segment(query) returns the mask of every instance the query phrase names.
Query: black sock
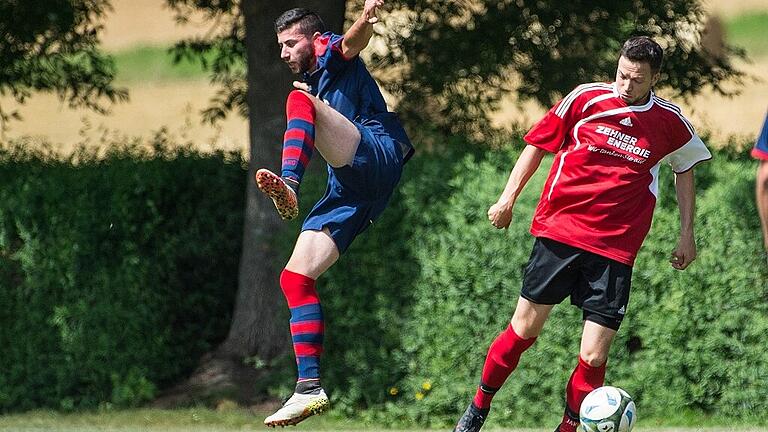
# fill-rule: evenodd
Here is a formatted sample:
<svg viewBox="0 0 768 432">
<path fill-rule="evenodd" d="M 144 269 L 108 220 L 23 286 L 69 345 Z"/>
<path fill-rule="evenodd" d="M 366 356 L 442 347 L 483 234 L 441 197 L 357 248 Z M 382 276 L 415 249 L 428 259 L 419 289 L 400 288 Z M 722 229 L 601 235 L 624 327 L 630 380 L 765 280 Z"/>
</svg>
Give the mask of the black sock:
<svg viewBox="0 0 768 432">
<path fill-rule="evenodd" d="M 491 408 L 480 408 L 472 402 L 473 407 L 484 417 L 487 417 L 489 413 L 490 409 Z"/>
<path fill-rule="evenodd" d="M 295 393 L 304 394 L 319 394 L 320 390 L 322 389 L 320 383 L 320 379 L 313 379 L 309 380 L 297 382 L 295 389 Z"/>
<path fill-rule="evenodd" d="M 293 190 L 297 197 L 298 197 L 300 183 L 294 179 L 293 178 L 285 177 L 281 177 L 285 184 Z"/>
</svg>

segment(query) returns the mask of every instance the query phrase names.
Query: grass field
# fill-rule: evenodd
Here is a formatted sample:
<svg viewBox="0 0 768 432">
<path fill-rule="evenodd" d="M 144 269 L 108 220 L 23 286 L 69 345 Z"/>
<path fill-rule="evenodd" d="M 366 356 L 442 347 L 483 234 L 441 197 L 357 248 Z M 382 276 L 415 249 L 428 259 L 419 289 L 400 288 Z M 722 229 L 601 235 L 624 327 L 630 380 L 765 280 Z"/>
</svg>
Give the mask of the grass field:
<svg viewBox="0 0 768 432">
<path fill-rule="evenodd" d="M 153 46 L 148 45 L 135 47 L 118 52 L 114 56 L 118 72 L 117 82 L 124 84 L 130 84 L 152 82 L 156 83 L 176 81 L 184 81 L 204 79 L 206 75 L 200 64 L 190 62 L 185 60 L 175 64 L 172 60 L 172 55 L 169 51 L 170 46 Z"/>
<path fill-rule="evenodd" d="M 163 410 L 139 409 L 135 410 L 64 414 L 47 411 L 36 411 L 23 414 L 0 416 L 0 431 L 27 432 L 181 432 L 225 432 L 263 430 L 262 422 L 263 414 L 239 409 L 217 411 L 205 409 Z M 389 430 L 385 425 L 369 425 L 335 419 L 331 417 L 320 416 L 306 421 L 294 430 L 303 432 L 320 431 L 365 431 L 369 432 Z M 756 427 L 709 427 L 657 428 L 641 425 L 633 429 L 637 432 L 767 432 L 768 428 Z M 488 431 L 525 432 L 551 432 L 552 427 L 531 429 L 509 429 L 489 428 Z M 449 429 L 396 429 L 403 431 L 436 431 Z"/>
<path fill-rule="evenodd" d="M 727 21 L 726 26 L 726 33 L 729 42 L 737 46 L 744 48 L 753 59 L 760 59 L 768 55 L 768 37 L 766 37 L 766 30 L 768 30 L 768 11 L 752 12 L 737 16 Z"/>
</svg>

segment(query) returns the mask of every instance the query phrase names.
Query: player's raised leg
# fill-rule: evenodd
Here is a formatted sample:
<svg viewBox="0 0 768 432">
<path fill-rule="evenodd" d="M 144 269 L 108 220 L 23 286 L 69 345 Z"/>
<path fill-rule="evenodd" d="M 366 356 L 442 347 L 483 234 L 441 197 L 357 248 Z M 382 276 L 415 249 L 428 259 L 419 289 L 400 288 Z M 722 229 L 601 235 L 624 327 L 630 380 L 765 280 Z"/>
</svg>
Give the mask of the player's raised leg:
<svg viewBox="0 0 768 432">
<path fill-rule="evenodd" d="M 289 94 L 286 105 L 287 126 L 283 141 L 281 175 L 279 176 L 266 169 L 259 169 L 256 174 L 256 181 L 259 188 L 272 199 L 280 216 L 284 219 L 292 219 L 298 216 L 298 191 L 306 169 L 316 149 L 331 167 L 340 167 L 351 163 L 360 140 L 360 133 L 354 124 L 338 112 L 315 97 L 301 90 L 294 90 Z"/>
<path fill-rule="evenodd" d="M 491 402 L 496 393 L 516 367 L 523 352 L 533 345 L 554 305 L 547 305 L 535 304 L 520 296 L 510 325 L 500 333 L 490 346 L 482 371 L 481 382 L 472 401 L 458 422 L 453 432 L 479 432 L 490 410 Z"/>
<path fill-rule="evenodd" d="M 591 321 L 585 321 L 583 331 L 578 362 L 568 382 L 566 389 L 566 407 L 562 422 L 554 432 L 576 432 L 579 422 L 579 410 L 584 399 L 591 391 L 604 385 L 607 359 L 611 344 L 617 331 Z"/>
<path fill-rule="evenodd" d="M 310 416 L 325 411 L 329 406 L 329 400 L 320 384 L 320 357 L 323 351 L 324 321 L 319 297 L 315 285 L 315 280 L 331 266 L 339 258 L 339 253 L 333 240 L 327 231 L 305 231 L 300 234 L 291 257 L 280 279 L 281 288 L 286 298 L 290 311 L 290 329 L 297 363 L 298 375 L 295 391 L 291 398 L 276 412 L 264 420 L 266 426 L 279 426 L 294 425 Z"/>
</svg>

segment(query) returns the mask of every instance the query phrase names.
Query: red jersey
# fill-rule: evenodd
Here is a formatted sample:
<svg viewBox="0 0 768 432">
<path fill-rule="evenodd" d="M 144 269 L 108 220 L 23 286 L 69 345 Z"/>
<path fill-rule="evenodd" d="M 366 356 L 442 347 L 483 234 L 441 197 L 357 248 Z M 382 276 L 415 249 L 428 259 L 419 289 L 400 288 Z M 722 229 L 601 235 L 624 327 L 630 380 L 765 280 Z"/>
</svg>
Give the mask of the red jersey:
<svg viewBox="0 0 768 432">
<path fill-rule="evenodd" d="M 675 173 L 681 173 L 690 169 L 697 163 L 711 158 L 711 154 L 677 106 L 651 93 L 649 100 L 645 105 L 627 105 L 619 96 L 613 84 L 593 83 L 579 86 L 551 109 L 525 136 L 526 143 L 556 154 L 532 222 L 531 232 L 534 236 L 549 238 L 633 266 L 636 255 L 650 228 L 658 191 L 658 172 L 663 161 L 669 163 Z"/>
</svg>

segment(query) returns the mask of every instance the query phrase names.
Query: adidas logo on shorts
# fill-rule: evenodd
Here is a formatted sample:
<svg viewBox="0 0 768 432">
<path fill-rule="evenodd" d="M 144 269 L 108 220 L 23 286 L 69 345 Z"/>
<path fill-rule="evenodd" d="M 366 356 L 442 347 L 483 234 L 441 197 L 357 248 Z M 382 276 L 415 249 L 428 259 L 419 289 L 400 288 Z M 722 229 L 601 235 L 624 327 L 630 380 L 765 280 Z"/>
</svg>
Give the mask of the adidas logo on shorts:
<svg viewBox="0 0 768 432">
<path fill-rule="evenodd" d="M 626 311 L 625 306 L 622 306 L 617 312 L 618 314 L 623 315 L 624 315 Z"/>
<path fill-rule="evenodd" d="M 627 117 L 623 119 L 619 122 L 622 125 L 629 127 L 633 126 L 632 122 L 630 117 Z"/>
</svg>

